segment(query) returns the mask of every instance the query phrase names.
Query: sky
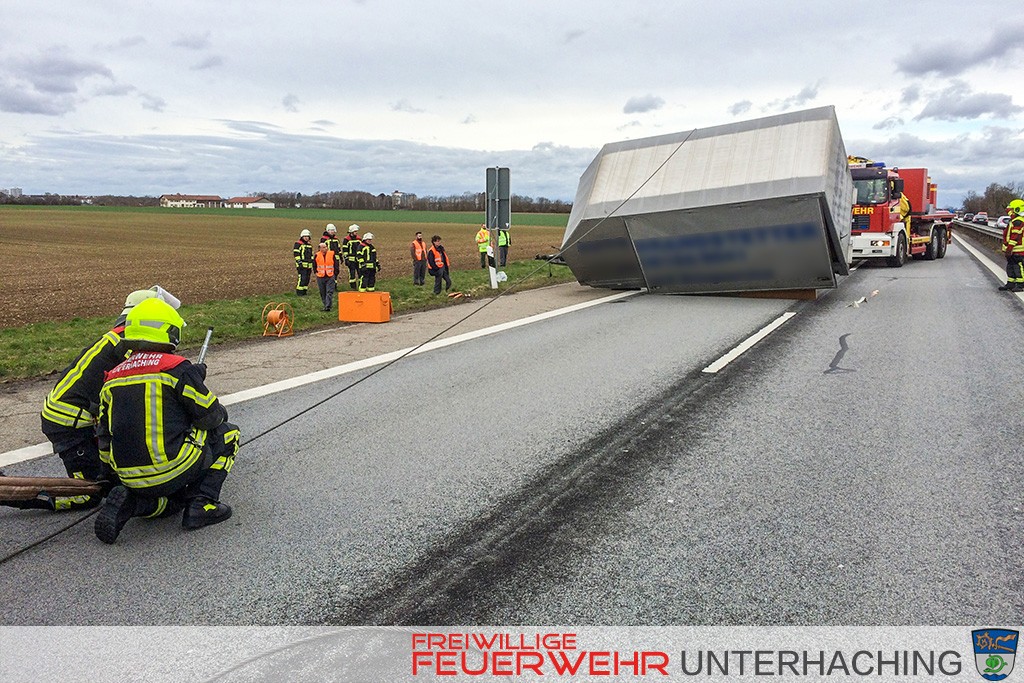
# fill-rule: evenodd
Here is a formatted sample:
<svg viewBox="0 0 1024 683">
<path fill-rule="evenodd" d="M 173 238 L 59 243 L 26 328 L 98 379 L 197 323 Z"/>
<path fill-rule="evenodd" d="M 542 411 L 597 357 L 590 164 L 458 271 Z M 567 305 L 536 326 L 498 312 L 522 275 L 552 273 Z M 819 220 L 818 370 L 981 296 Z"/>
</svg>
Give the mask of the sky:
<svg viewBox="0 0 1024 683">
<path fill-rule="evenodd" d="M 140 3 L 136 0 L 41 3 L 0 0 L 0 188 L 18 187 L 27 193 L 146 195 L 181 193 L 238 196 L 259 192 L 356 190 L 441 195 L 483 191 L 487 166 L 508 166 L 514 194 L 572 201 L 581 175 L 605 143 L 670 133 L 833 104 L 848 152 L 900 166 L 927 166 L 939 188 L 939 205 L 959 205 L 967 191 L 982 193 L 989 183 L 1024 183 L 1024 13 L 1018 0 L 903 0 L 887 3 L 781 0 L 639 0 L 633 3 L 603 0 L 321 0 Z"/>
</svg>

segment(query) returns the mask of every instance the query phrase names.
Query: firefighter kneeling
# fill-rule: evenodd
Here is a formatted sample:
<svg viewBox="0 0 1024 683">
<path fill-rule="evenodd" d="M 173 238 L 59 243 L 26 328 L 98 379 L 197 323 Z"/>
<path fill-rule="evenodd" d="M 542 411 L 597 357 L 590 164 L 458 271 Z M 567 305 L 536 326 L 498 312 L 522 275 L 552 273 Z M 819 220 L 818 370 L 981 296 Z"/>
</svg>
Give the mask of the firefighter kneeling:
<svg viewBox="0 0 1024 683">
<path fill-rule="evenodd" d="M 95 522 L 95 533 L 101 541 L 113 544 L 127 521 L 135 516 L 158 517 L 184 510 L 181 526 L 190 530 L 223 521 L 231 517 L 231 508 L 219 501 L 220 491 L 238 450 L 239 430 L 227 421 L 227 410 L 204 384 L 206 369 L 174 354 L 185 322 L 172 307 L 158 299 L 149 299 L 134 307 L 127 316 L 123 343 L 134 353 L 108 373 L 101 392 L 98 430 L 100 457 L 119 483 L 109 494 Z"/>
</svg>

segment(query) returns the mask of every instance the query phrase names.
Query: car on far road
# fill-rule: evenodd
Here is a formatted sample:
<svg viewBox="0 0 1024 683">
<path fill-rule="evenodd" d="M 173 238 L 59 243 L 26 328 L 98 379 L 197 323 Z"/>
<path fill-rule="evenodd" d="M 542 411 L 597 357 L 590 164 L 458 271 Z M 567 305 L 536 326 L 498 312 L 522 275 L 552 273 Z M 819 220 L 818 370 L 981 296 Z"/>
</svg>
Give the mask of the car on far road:
<svg viewBox="0 0 1024 683">
<path fill-rule="evenodd" d="M 987 225 L 988 221 L 988 217 L 986 212 L 979 212 L 973 217 L 972 222 L 976 224 Z"/>
<path fill-rule="evenodd" d="M 1010 218 L 1007 214 L 1003 216 L 1001 216 L 997 219 L 994 227 L 1001 228 L 1005 228 L 1009 225 Z"/>
<path fill-rule="evenodd" d="M 966 222 L 970 222 L 974 219 L 974 214 L 972 213 L 968 213 L 964 214 L 962 219 Z"/>
</svg>

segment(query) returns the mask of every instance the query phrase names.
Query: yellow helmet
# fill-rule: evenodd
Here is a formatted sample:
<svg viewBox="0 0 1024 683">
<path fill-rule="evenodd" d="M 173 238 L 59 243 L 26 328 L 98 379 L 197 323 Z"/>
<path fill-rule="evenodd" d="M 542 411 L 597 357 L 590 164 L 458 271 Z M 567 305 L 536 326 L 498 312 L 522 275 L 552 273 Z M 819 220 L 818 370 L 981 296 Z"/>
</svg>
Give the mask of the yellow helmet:
<svg viewBox="0 0 1024 683">
<path fill-rule="evenodd" d="M 180 341 L 182 329 L 186 325 L 183 319 L 172 306 L 157 298 L 150 298 L 142 301 L 133 307 L 127 316 L 124 334 L 125 341 L 143 341 L 161 344 L 168 344 L 176 348 Z"/>
<path fill-rule="evenodd" d="M 1010 201 L 1006 208 L 1011 213 L 1017 216 L 1021 216 L 1024 215 L 1024 200 L 1020 199 L 1015 199 Z"/>
</svg>

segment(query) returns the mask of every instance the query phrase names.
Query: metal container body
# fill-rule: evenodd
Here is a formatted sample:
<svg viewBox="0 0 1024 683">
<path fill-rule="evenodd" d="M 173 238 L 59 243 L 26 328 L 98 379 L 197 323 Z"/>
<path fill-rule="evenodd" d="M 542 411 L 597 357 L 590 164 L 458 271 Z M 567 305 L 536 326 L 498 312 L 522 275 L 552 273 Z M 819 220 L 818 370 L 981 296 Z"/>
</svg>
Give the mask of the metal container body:
<svg viewBox="0 0 1024 683">
<path fill-rule="evenodd" d="M 835 287 L 835 275 L 850 272 L 850 215 L 854 193 L 845 150 L 832 106 L 716 127 L 605 145 L 581 178 L 562 246 L 565 260 L 581 283 L 599 287 L 622 288 L 648 287 L 653 292 L 724 292 Z"/>
</svg>

